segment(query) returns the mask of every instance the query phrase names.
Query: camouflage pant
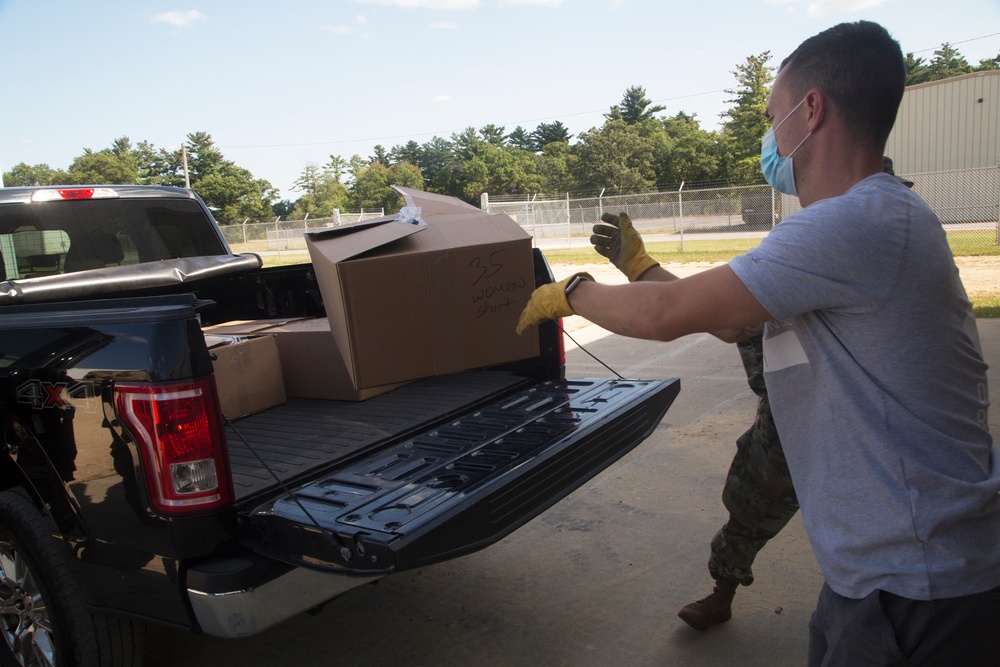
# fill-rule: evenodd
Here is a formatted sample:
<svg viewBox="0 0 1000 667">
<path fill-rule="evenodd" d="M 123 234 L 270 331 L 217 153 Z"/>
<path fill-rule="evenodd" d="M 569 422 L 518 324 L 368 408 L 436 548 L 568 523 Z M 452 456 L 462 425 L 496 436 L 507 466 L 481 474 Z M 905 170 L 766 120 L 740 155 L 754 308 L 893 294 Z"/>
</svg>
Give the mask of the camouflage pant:
<svg viewBox="0 0 1000 667">
<path fill-rule="evenodd" d="M 785 526 L 798 509 L 798 503 L 782 448 L 772 417 L 763 376 L 762 337 L 738 343 L 750 387 L 760 397 L 753 425 L 737 441 L 737 451 L 728 473 L 723 493 L 723 502 L 731 517 L 712 540 L 709 573 L 716 581 L 725 580 L 749 586 L 753 581 L 752 564 L 759 550 Z"/>
</svg>

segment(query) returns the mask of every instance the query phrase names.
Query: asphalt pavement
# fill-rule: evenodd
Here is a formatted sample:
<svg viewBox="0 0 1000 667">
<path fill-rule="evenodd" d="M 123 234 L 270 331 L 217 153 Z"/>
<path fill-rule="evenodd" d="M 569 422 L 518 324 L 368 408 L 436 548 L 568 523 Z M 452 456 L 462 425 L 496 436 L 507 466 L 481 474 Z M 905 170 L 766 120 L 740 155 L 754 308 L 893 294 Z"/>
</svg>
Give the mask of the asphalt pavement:
<svg viewBox="0 0 1000 667">
<path fill-rule="evenodd" d="M 348 592 L 314 615 L 303 615 L 263 633 L 242 640 L 225 640 L 151 627 L 147 667 L 241 665 L 508 666 L 706 665 L 776 666 L 806 663 L 807 626 L 822 580 L 798 516 L 761 552 L 754 567 L 756 582 L 737 593 L 732 621 L 703 632 L 693 631 L 675 616 L 681 606 L 710 592 L 712 583 L 706 569 L 708 543 L 726 516 L 719 496 L 737 438 L 750 423 L 757 400 L 749 390 L 735 349 L 703 334 L 668 343 L 643 342 L 609 335 L 592 326 L 573 332 L 584 348 L 623 376 L 639 378 L 681 377 L 682 392 L 657 430 L 645 443 L 548 511 L 497 544 L 464 558 L 387 578 Z M 579 377 L 609 377 L 609 370 L 573 345 L 568 353 L 568 375 Z M 991 369 L 1000 368 L 1000 320 L 980 321 L 980 332 Z"/>
</svg>

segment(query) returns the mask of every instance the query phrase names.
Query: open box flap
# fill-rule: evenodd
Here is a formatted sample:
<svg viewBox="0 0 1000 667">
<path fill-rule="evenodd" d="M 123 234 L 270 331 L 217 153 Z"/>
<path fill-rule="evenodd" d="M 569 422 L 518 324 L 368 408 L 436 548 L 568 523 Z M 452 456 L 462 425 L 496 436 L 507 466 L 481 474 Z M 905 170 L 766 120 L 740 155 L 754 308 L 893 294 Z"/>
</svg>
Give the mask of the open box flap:
<svg viewBox="0 0 1000 667">
<path fill-rule="evenodd" d="M 314 265 L 317 263 L 315 253 L 319 253 L 332 263 L 340 262 L 425 230 L 427 226 L 395 221 L 390 217 L 362 223 L 332 228 L 306 234 L 307 246 Z M 337 239 L 337 243 L 317 243 L 330 239 Z"/>
</svg>

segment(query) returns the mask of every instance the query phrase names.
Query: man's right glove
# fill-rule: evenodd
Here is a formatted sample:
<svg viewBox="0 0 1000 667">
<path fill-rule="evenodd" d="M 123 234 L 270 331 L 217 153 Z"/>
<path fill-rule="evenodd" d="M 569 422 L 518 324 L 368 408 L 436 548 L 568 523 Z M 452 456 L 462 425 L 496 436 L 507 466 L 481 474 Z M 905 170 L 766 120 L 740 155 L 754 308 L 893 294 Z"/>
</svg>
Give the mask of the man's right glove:
<svg viewBox="0 0 1000 667">
<path fill-rule="evenodd" d="M 635 229 L 628 215 L 624 212 L 617 215 L 606 213 L 601 217 L 602 221 L 593 226 L 593 234 L 590 239 L 596 252 L 609 259 L 631 282 L 635 282 L 647 270 L 660 264 L 647 254 L 641 236 Z"/>
<path fill-rule="evenodd" d="M 592 281 L 593 277 L 585 272 L 578 272 L 558 282 L 549 283 L 535 289 L 531 295 L 528 303 L 521 313 L 515 332 L 520 335 L 528 328 L 544 322 L 576 314 L 568 302 L 567 289 L 574 279 L 580 277 Z"/>
</svg>

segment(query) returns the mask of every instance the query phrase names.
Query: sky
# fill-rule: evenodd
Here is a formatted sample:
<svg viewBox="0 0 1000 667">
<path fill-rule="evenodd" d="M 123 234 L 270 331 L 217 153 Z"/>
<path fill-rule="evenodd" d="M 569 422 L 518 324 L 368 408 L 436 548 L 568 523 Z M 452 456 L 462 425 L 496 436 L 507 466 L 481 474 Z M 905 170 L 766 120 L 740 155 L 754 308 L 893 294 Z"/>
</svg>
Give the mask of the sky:
<svg viewBox="0 0 1000 667">
<path fill-rule="evenodd" d="M 661 115 L 694 114 L 704 129 L 716 129 L 737 82 L 734 72 L 750 56 L 770 52 L 774 67 L 803 40 L 837 23 L 862 19 L 881 22 L 899 42 L 903 50 L 929 61 L 944 42 L 951 44 L 971 63 L 1000 54 L 1000 0 L 710 0 L 680 3 L 663 0 L 169 0 L 0 0 L 0 82 L 0 171 L 22 162 L 65 169 L 87 148 L 101 151 L 122 136 L 174 150 L 193 132 L 208 132 L 226 158 L 279 188 L 282 198 L 297 199 L 293 184 L 307 164 L 325 165 L 331 155 L 369 157 L 378 143 L 388 149 L 411 140 L 420 143 L 489 124 L 532 131 L 539 123 L 560 120 L 574 136 L 602 124 L 606 113 L 630 86 L 642 86 L 651 100 L 666 107 Z"/>
</svg>

